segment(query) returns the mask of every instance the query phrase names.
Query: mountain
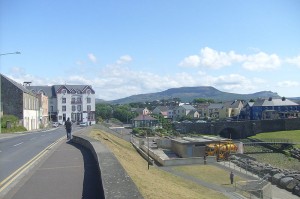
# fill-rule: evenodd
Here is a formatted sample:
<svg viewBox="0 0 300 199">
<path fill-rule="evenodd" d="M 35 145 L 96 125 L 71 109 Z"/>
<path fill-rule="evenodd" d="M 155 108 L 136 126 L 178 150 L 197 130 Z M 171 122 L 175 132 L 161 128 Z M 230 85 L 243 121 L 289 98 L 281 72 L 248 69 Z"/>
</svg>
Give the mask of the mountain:
<svg viewBox="0 0 300 199">
<path fill-rule="evenodd" d="M 98 103 L 108 103 L 108 102 L 102 99 L 97 99 L 96 97 L 95 101 L 96 105 Z"/>
<path fill-rule="evenodd" d="M 238 99 L 248 100 L 253 99 L 262 98 L 266 98 L 266 99 L 270 97 L 275 98 L 280 98 L 279 94 L 269 91 L 264 91 L 251 94 L 239 94 L 224 92 L 220 91 L 213 87 L 207 86 L 202 86 L 198 87 L 190 87 L 172 88 L 161 92 L 145 94 L 134 95 L 116 100 L 110 101 L 111 103 L 118 104 L 123 104 L 135 102 L 142 102 L 160 100 L 165 99 L 180 98 L 182 102 L 190 102 L 194 99 L 198 98 L 213 99 L 218 102 L 219 101 L 228 101 Z"/>
</svg>

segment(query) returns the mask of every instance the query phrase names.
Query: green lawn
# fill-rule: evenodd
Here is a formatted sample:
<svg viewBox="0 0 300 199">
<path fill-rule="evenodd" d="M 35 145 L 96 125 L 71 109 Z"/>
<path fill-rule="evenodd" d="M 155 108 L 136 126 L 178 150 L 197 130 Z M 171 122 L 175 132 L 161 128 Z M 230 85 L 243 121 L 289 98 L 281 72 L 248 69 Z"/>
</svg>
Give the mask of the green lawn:
<svg viewBox="0 0 300 199">
<path fill-rule="evenodd" d="M 266 139 L 288 139 L 294 141 L 292 142 L 296 142 L 300 143 L 300 130 L 293 130 L 289 131 L 282 131 L 272 132 L 260 133 L 254 136 L 249 137 L 252 138 L 254 138 L 263 140 Z M 300 144 L 294 146 L 300 148 Z"/>
<path fill-rule="evenodd" d="M 277 153 L 268 153 L 264 154 L 252 154 L 248 156 L 254 157 L 257 161 L 271 164 L 272 165 L 279 168 L 286 169 L 300 170 L 300 165 L 298 160 L 290 157 L 283 154 Z M 261 133 L 254 136 L 249 137 L 252 138 L 256 138 L 261 140 L 270 139 L 288 139 L 294 142 L 296 142 L 300 143 L 300 130 L 292 130 L 290 131 L 285 131 L 271 132 Z M 293 146 L 299 148 L 300 148 L 300 144 L 296 145 Z"/>
<path fill-rule="evenodd" d="M 232 187 L 233 185 L 230 184 L 229 174 L 228 171 L 218 168 L 212 165 L 190 165 L 188 166 L 181 166 L 175 167 L 175 170 L 182 172 L 186 174 L 194 177 L 206 182 L 220 186 L 228 186 Z M 238 176 L 235 176 L 235 181 L 242 181 L 246 179 L 244 179 Z"/>
</svg>

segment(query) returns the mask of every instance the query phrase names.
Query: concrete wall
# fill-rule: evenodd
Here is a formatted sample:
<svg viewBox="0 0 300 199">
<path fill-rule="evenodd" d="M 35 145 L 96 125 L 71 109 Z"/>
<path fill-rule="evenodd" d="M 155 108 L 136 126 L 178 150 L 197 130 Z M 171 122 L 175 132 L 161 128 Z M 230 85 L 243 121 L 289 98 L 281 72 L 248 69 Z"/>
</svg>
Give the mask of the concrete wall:
<svg viewBox="0 0 300 199">
<path fill-rule="evenodd" d="M 157 146 L 160 148 L 169 149 L 171 149 L 171 140 L 169 139 L 156 139 Z"/>
<path fill-rule="evenodd" d="M 165 158 L 154 152 L 156 151 L 150 148 L 149 151 L 149 156 L 154 160 L 163 166 L 174 166 L 183 165 L 200 164 L 204 164 L 204 160 L 203 157 L 198 157 L 180 158 Z M 216 162 L 216 158 L 214 156 L 211 156 L 207 157 L 207 162 L 212 163 L 212 162 Z M 147 146 L 142 145 L 141 148 L 145 153 L 145 154 L 148 153 L 148 150 Z"/>
<path fill-rule="evenodd" d="M 244 138 L 263 132 L 269 132 L 289 130 L 300 130 L 300 118 L 292 118 L 294 119 L 289 119 L 267 120 L 260 120 L 238 121 L 224 122 L 202 123 L 188 123 L 182 124 L 184 123 L 175 124 L 175 129 L 179 129 L 183 133 L 197 133 L 202 134 L 219 135 L 223 133 L 227 129 L 231 130 L 231 134 L 232 138 Z"/>
<path fill-rule="evenodd" d="M 104 194 L 103 198 L 121 198 L 125 199 L 129 198 L 136 199 L 141 199 L 143 198 L 136 186 L 126 172 L 114 155 L 114 154 L 110 152 L 108 148 L 107 148 L 100 142 L 84 135 L 82 135 L 87 132 L 83 132 L 78 135 L 74 135 L 72 142 L 80 144 L 89 149 L 92 153 L 95 159 L 98 163 L 99 169 L 99 174 L 98 172 L 100 182 L 102 186 L 98 189 L 102 189 Z M 84 131 L 88 131 L 90 127 Z"/>
</svg>

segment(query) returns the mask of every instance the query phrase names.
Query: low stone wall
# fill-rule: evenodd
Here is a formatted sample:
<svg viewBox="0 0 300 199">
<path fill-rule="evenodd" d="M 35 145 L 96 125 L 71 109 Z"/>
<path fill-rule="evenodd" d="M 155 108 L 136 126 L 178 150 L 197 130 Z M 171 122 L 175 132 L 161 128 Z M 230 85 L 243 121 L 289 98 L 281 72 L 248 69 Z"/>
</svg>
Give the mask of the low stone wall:
<svg viewBox="0 0 300 199">
<path fill-rule="evenodd" d="M 102 144 L 98 141 L 94 139 L 84 135 L 74 135 L 72 141 L 72 142 L 80 144 L 89 149 L 92 153 L 99 166 L 99 179 L 102 185 L 101 189 L 103 189 L 105 199 L 106 198 L 123 198 L 125 199 L 130 198 L 134 198 L 138 199 L 143 198 L 136 186 L 114 155 Z"/>
<path fill-rule="evenodd" d="M 276 168 L 269 164 L 260 163 L 256 161 L 246 158 L 235 156 L 231 156 L 231 158 L 232 162 L 238 166 L 259 176 L 263 178 L 268 179 L 271 183 L 276 185 L 281 188 L 285 189 L 293 193 L 298 196 L 300 196 L 300 171 L 291 170 L 283 169 Z"/>
</svg>

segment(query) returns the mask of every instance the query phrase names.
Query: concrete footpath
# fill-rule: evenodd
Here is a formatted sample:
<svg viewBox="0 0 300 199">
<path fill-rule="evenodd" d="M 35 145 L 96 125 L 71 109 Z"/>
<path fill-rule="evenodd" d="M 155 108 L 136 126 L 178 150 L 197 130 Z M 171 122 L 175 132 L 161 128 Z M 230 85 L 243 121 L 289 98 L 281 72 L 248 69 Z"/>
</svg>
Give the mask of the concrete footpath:
<svg viewBox="0 0 300 199">
<path fill-rule="evenodd" d="M 257 179 L 255 180 L 260 179 L 259 176 L 258 176 L 242 168 L 237 166 L 234 164 L 233 163 L 229 164 L 229 162 L 219 162 L 215 164 L 217 164 L 227 169 L 229 170 L 227 171 L 233 171 L 237 174 L 244 177 L 245 178 L 250 180 Z M 282 189 L 278 187 L 275 185 L 271 184 L 272 194 L 272 199 L 299 199 L 299 197 L 284 189 Z"/>
<path fill-rule="evenodd" d="M 15 186 L 9 191 L 5 197 L 7 199 L 86 199 L 104 198 L 100 179 L 99 178 L 99 172 L 97 168 L 97 163 L 89 150 L 78 144 L 66 141 L 66 139 L 64 139 L 53 148 L 51 152 L 25 177 Z"/>
</svg>

